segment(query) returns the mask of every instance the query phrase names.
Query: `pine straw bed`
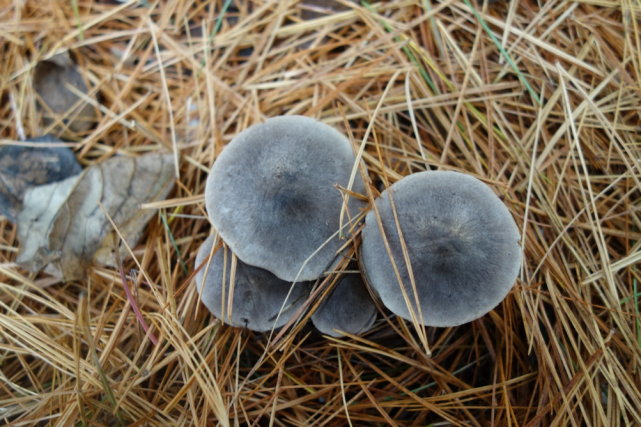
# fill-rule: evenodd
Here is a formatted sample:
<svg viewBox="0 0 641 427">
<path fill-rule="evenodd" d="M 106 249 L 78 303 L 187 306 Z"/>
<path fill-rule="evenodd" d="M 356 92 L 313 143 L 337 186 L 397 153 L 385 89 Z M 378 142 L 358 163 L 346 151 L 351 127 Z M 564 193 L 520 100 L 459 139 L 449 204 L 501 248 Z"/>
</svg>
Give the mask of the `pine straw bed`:
<svg viewBox="0 0 641 427">
<path fill-rule="evenodd" d="M 102 106 L 96 128 L 73 144 L 83 165 L 90 165 L 112 156 L 164 150 L 180 153 L 179 176 L 171 200 L 143 208 L 159 210 L 135 252 L 139 266 L 128 256 L 123 271 L 142 268 L 153 284 L 146 285 L 139 274 L 128 275 L 139 308 L 159 343 L 155 346 L 135 318 L 117 269 L 95 266 L 86 282 L 61 283 L 46 275 L 29 275 L 13 263 L 19 244 L 13 224 L 2 220 L 0 317 L 0 419 L 13 426 L 127 425 L 132 426 L 289 425 L 628 426 L 641 424 L 641 336 L 638 281 L 641 223 L 639 216 L 639 98 L 641 94 L 641 48 L 637 4 L 630 1 L 585 0 L 580 2 L 516 0 L 472 9 L 466 0 L 428 1 L 406 0 L 359 6 L 312 21 L 301 21 L 301 7 L 293 1 L 239 2 L 219 19 L 223 1 L 183 0 L 153 2 L 77 1 L 2 1 L 0 8 L 1 73 L 0 136 L 5 142 L 39 134 L 39 125 L 30 78 L 35 61 L 69 48 Z M 192 276 L 195 253 L 210 230 L 203 203 L 204 181 L 218 153 L 237 132 L 256 122 L 284 113 L 313 116 L 344 131 L 348 123 L 356 150 L 370 127 L 363 157 L 375 188 L 426 168 L 474 173 L 501 193 L 523 232 L 523 268 L 514 289 L 500 306 L 481 319 L 456 328 L 426 328 L 429 356 L 416 328 L 398 318 L 380 316 L 374 329 L 361 337 L 327 340 L 306 323 L 275 338 L 220 325 L 199 303 Z"/>
</svg>

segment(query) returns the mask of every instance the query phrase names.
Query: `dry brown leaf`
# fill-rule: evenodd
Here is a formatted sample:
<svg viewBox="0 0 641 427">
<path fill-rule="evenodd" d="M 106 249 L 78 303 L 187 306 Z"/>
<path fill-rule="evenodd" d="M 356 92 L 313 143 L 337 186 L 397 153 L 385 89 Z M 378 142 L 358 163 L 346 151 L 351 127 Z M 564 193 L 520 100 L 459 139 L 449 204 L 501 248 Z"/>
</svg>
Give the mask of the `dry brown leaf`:
<svg viewBox="0 0 641 427">
<path fill-rule="evenodd" d="M 42 269 L 65 280 L 77 280 L 85 278 L 92 261 L 115 265 L 114 243 L 115 239 L 114 230 L 98 204 L 98 200 L 115 223 L 130 247 L 135 245 L 142 235 L 144 227 L 154 214 L 154 211 L 141 211 L 138 205 L 165 199 L 173 187 L 173 155 L 150 154 L 136 158 L 117 157 L 90 168 L 78 176 L 53 184 L 31 188 L 25 193 L 24 208 L 18 217 L 18 235 L 22 244 L 16 261 L 34 273 Z M 123 246 L 120 254 L 125 255 Z"/>
<path fill-rule="evenodd" d="M 149 155 L 137 158 L 136 166 L 132 182 L 146 181 L 147 186 L 135 185 L 130 188 L 131 196 L 112 218 L 117 225 L 126 242 L 132 247 L 137 243 L 142 236 L 145 226 L 156 213 L 153 209 L 140 210 L 139 205 L 141 204 L 165 199 L 173 187 L 174 159 L 172 155 L 154 156 Z M 114 266 L 116 265 L 115 253 L 113 252 L 114 244 L 118 237 L 115 231 L 111 231 L 106 237 L 94 257 L 94 261 Z M 123 245 L 120 252 L 123 258 L 129 254 Z M 150 195 L 156 195 L 153 199 Z"/>
<path fill-rule="evenodd" d="M 39 63 L 35 69 L 33 77 L 33 87 L 39 96 L 38 104 L 43 116 L 43 123 L 45 127 L 50 125 L 62 117 L 62 125 L 68 125 L 69 132 L 76 133 L 83 133 L 90 129 L 96 119 L 96 112 L 93 106 L 80 99 L 68 86 L 69 85 L 86 95 L 89 91 L 85 81 L 76 67 L 70 60 L 66 61 L 50 59 Z"/>
</svg>

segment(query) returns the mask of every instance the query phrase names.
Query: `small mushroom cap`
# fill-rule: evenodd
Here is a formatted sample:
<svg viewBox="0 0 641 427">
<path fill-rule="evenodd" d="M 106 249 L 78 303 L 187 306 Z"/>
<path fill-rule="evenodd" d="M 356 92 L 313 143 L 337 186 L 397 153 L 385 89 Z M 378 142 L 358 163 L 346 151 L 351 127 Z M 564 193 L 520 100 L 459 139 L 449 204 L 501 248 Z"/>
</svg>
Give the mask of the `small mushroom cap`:
<svg viewBox="0 0 641 427">
<path fill-rule="evenodd" d="M 206 185 L 206 205 L 212 223 L 222 238 L 245 263 L 268 270 L 283 280 L 314 280 L 321 276 L 334 258 L 343 241 L 337 236 L 331 237 L 338 232 L 343 198 L 335 183 L 347 187 L 355 159 L 349 141 L 335 129 L 314 119 L 300 116 L 282 116 L 269 119 L 264 123 L 252 126 L 236 136 L 222 152 L 213 166 Z M 345 215 L 343 225 L 367 205 L 351 196 L 349 204 L 349 216 Z M 358 174 L 352 190 L 361 194 L 365 192 L 362 180 Z M 305 261 L 318 250 L 307 264 L 298 278 L 298 274 Z"/>
<path fill-rule="evenodd" d="M 360 334 L 369 330 L 376 320 L 377 309 L 362 279 L 360 274 L 344 274 L 331 293 L 321 303 L 311 317 L 313 324 L 321 333 L 335 337 L 343 337 L 337 330 L 351 334 Z"/>
<path fill-rule="evenodd" d="M 446 171 L 431 171 L 413 174 L 401 180 L 382 193 L 376 204 L 386 236 L 403 284 L 418 320 L 421 321 L 402 249 L 389 195 L 391 191 L 415 280 L 423 321 L 426 326 L 450 327 L 469 322 L 482 316 L 499 304 L 512 288 L 519 271 L 521 254 L 519 229 L 507 208 L 489 187 L 476 178 L 459 173 Z M 361 263 L 369 283 L 392 312 L 405 319 L 412 319 L 381 235 L 375 212 L 371 210 L 367 215 L 362 237 Z"/>
<path fill-rule="evenodd" d="M 51 115 L 50 111 L 57 116 L 64 116 L 67 112 L 70 120 L 68 128 L 71 132 L 80 133 L 88 131 L 96 120 L 96 114 L 93 106 L 83 101 L 79 104 L 80 106 L 72 111 L 68 111 L 82 99 L 65 86 L 69 84 L 84 94 L 88 94 L 88 86 L 74 65 L 63 66 L 53 61 L 43 61 L 36 66 L 33 79 L 33 87 L 40 97 L 39 106 L 43 113 L 43 125 L 48 126 L 58 118 Z M 46 106 L 41 105 L 43 101 Z"/>
<path fill-rule="evenodd" d="M 223 290 L 223 270 L 225 262 L 225 252 L 222 248 L 215 254 L 210 262 L 208 271 L 206 265 L 197 273 L 196 278 L 197 288 L 203 303 L 211 313 L 225 323 L 235 327 L 244 327 L 259 332 L 269 331 L 273 327 L 277 328 L 286 324 L 299 307 L 303 304 L 309 293 L 310 284 L 305 282 L 295 284 L 284 310 L 278 318 L 278 314 L 293 284 L 281 280 L 265 270 L 247 265 L 238 259 L 236 268 L 232 308 L 231 321 L 229 319 L 228 306 L 231 272 L 231 252 L 227 251 L 227 263 L 225 277 L 225 284 Z M 214 239 L 213 234 L 202 245 L 197 254 L 195 266 L 199 266 L 211 252 Z"/>
</svg>

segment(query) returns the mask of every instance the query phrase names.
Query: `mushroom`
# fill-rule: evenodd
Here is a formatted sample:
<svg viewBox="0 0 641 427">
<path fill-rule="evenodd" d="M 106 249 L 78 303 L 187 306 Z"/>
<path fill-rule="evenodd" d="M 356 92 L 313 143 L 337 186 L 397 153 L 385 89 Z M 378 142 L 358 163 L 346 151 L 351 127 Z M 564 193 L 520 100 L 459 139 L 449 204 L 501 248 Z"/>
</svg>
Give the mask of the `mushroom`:
<svg viewBox="0 0 641 427">
<path fill-rule="evenodd" d="M 348 209 L 341 225 L 340 218 L 344 200 L 335 184 L 347 187 L 355 159 L 349 141 L 335 129 L 314 119 L 300 116 L 282 116 L 269 119 L 264 123 L 252 126 L 238 134 L 221 153 L 212 167 L 206 186 L 206 204 L 209 216 L 217 232 L 243 262 L 269 271 L 285 281 L 305 281 L 314 280 L 321 276 L 332 261 L 343 242 L 338 235 L 342 225 L 344 233 L 349 228 L 348 221 L 357 217 L 366 204 L 354 197 L 349 198 Z M 352 189 L 356 192 L 364 193 L 364 182 L 358 175 Z"/>
<path fill-rule="evenodd" d="M 63 116 L 63 124 L 68 124 L 69 131 L 76 133 L 83 133 L 90 129 L 96 118 L 94 107 L 81 100 L 67 85 L 74 87 L 78 91 L 84 94 L 88 94 L 88 88 L 83 78 L 69 58 L 67 61 L 53 60 L 40 62 L 36 67 L 33 78 L 33 87 L 40 98 L 38 104 L 43 113 L 43 126 L 48 126 L 56 121 L 59 116 Z M 75 105 L 79 106 L 71 110 Z"/>
<path fill-rule="evenodd" d="M 521 254 L 519 229 L 507 208 L 489 187 L 474 177 L 450 171 L 429 171 L 414 174 L 402 179 L 383 192 L 376 205 L 387 241 L 401 280 L 418 322 L 428 326 L 449 327 L 469 322 L 482 316 L 498 305 L 512 288 L 519 271 Z M 411 319 L 410 313 L 382 237 L 375 211 L 371 210 L 366 217 L 366 224 L 362 233 L 361 265 L 369 284 L 379 295 L 385 306 L 402 318 Z M 407 250 L 417 294 L 415 295 L 405 259 L 390 198 L 390 192 Z M 420 305 L 420 313 L 416 304 L 417 299 Z"/>
<path fill-rule="evenodd" d="M 376 319 L 377 309 L 364 283 L 360 274 L 348 273 L 342 276 L 329 295 L 325 297 L 311 317 L 313 324 L 321 333 L 336 337 L 344 336 L 339 331 L 351 334 L 361 334 L 370 329 Z"/>
<path fill-rule="evenodd" d="M 208 263 L 203 266 L 196 276 L 197 288 L 203 303 L 208 309 L 213 314 L 223 322 L 235 327 L 245 327 L 254 331 L 262 332 L 283 326 L 304 302 L 309 293 L 310 287 L 309 283 L 299 283 L 293 284 L 279 279 L 272 274 L 265 270 L 248 265 L 238 260 L 236 266 L 231 315 L 231 320 L 227 308 L 231 286 L 231 255 L 228 251 L 226 269 L 225 265 L 225 250 L 219 250 Z M 202 245 L 197 254 L 195 264 L 197 268 L 204 261 L 211 252 L 215 238 L 212 234 Z M 278 315 L 284 305 L 283 313 Z"/>
</svg>

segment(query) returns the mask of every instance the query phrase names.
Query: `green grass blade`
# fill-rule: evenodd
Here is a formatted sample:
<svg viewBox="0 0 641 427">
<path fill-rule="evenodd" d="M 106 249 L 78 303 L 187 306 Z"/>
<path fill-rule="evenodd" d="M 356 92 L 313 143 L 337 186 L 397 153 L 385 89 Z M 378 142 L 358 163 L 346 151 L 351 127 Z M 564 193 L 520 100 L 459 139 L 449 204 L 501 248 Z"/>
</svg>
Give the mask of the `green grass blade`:
<svg viewBox="0 0 641 427">
<path fill-rule="evenodd" d="M 471 4 L 468 0 L 463 0 L 464 2 L 470 9 L 474 15 L 491 39 L 495 44 L 499 50 L 502 56 L 506 59 L 517 75 L 519 79 L 525 86 L 533 99 L 540 105 L 540 101 L 538 97 L 528 82 L 518 68 L 507 51 L 504 50 L 500 43 L 487 24 L 482 18 L 478 12 Z"/>
<path fill-rule="evenodd" d="M 71 2 L 75 18 L 76 18 L 78 30 L 79 32 L 79 39 L 80 41 L 84 41 L 84 37 L 80 18 L 79 11 L 77 3 L 77 0 L 72 0 Z"/>
<path fill-rule="evenodd" d="M 209 38 L 209 45 L 212 45 L 215 36 L 220 29 L 223 20 L 227 10 L 231 4 L 232 0 L 226 0 L 219 15 L 217 19 L 213 30 Z M 201 66 L 197 75 L 199 78 L 205 65 L 205 58 L 204 56 L 201 62 Z"/>
<path fill-rule="evenodd" d="M 189 275 L 188 270 L 185 264 L 180 251 L 178 247 L 171 231 L 165 217 L 164 213 L 161 212 L 161 218 L 169 236 L 171 242 L 178 256 L 178 258 L 182 266 L 185 275 Z"/>
</svg>

